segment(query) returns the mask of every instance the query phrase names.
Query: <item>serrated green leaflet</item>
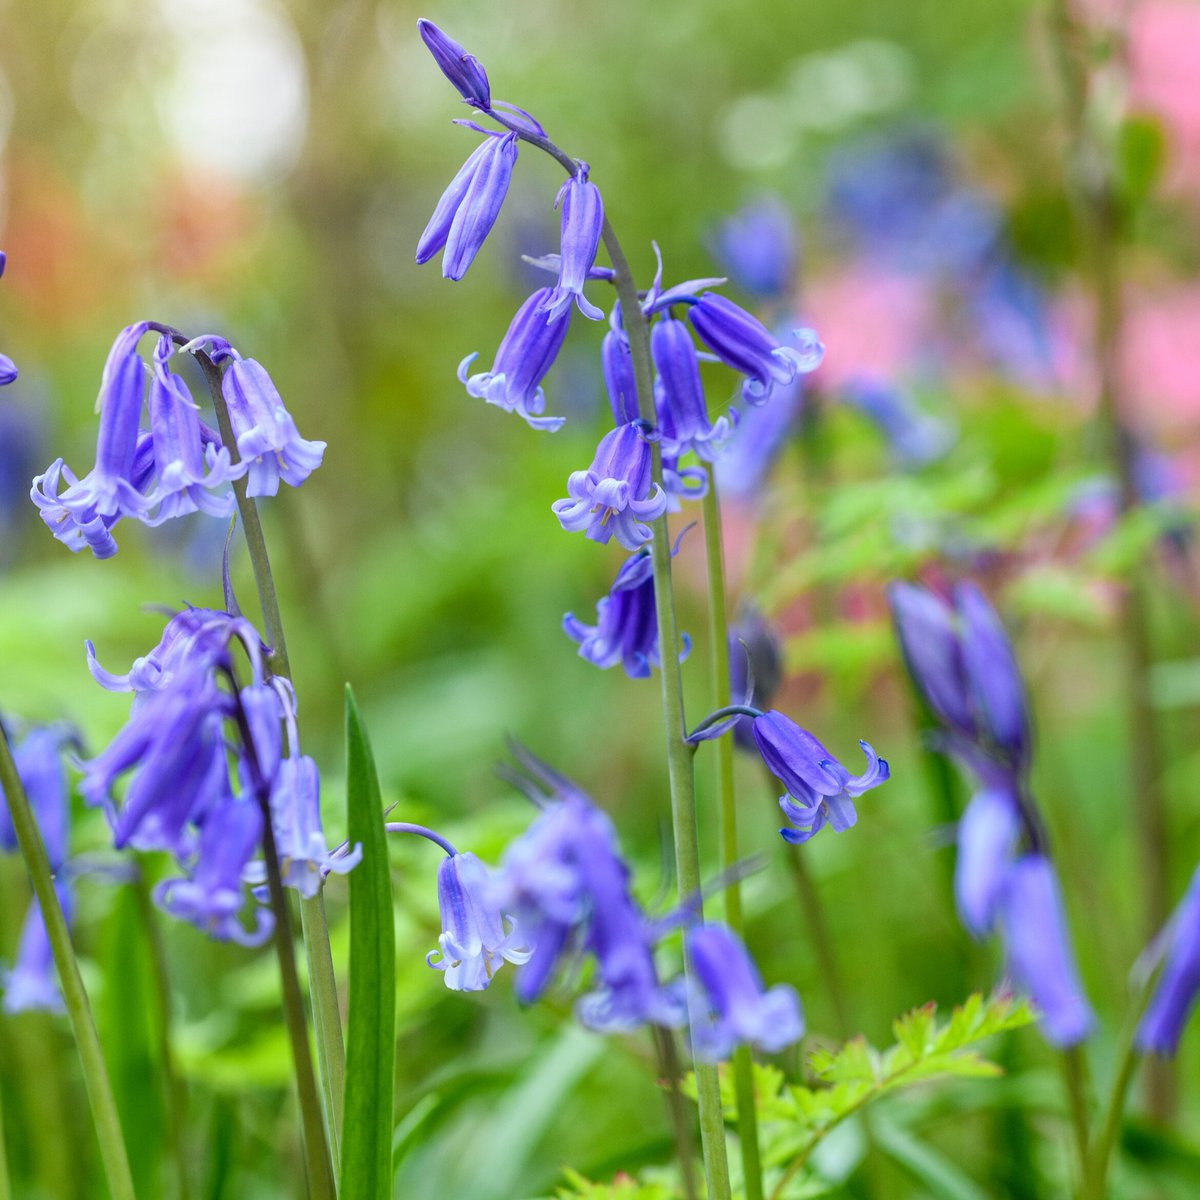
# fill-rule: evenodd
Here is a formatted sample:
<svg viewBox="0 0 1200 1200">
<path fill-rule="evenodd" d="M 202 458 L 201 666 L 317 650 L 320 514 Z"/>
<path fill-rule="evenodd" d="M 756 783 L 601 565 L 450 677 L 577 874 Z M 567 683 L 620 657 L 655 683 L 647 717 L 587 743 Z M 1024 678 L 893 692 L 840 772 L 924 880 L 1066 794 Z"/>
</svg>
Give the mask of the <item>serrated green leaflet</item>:
<svg viewBox="0 0 1200 1200">
<path fill-rule="evenodd" d="M 385 1200 L 393 1194 L 391 1169 L 394 1072 L 395 959 L 392 895 L 380 789 L 370 746 L 351 690 L 347 686 L 346 703 L 348 831 L 351 844 L 362 844 L 362 860 L 349 876 L 350 919 L 349 998 L 347 1025 L 346 1076 L 340 1193 L 348 1200 Z"/>
</svg>

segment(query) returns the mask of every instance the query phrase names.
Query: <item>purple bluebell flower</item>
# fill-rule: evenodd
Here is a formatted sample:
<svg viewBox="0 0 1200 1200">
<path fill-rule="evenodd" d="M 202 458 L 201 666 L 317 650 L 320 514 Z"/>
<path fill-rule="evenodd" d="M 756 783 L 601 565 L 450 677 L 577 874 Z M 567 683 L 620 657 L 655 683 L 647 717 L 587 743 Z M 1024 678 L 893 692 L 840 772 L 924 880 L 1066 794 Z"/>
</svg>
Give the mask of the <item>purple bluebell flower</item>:
<svg viewBox="0 0 1200 1200">
<path fill-rule="evenodd" d="M 228 408 L 239 457 L 247 465 L 247 494 L 251 497 L 276 495 L 281 480 L 293 487 L 299 487 L 321 463 L 326 446 L 324 441 L 310 441 L 300 437 L 293 420 L 268 373 L 256 360 L 243 358 L 234 351 L 222 379 L 222 392 Z"/>
<path fill-rule="evenodd" d="M 438 898 L 443 930 L 439 938 L 439 948 L 426 956 L 429 965 L 444 973 L 446 987 L 460 991 L 480 991 L 486 989 L 505 960 L 519 966 L 528 962 L 535 950 L 518 922 L 500 911 L 495 902 L 496 885 L 488 868 L 471 852 L 448 854 L 438 868 Z"/>
<path fill-rule="evenodd" d="M 567 333 L 569 316 L 547 324 L 542 310 L 552 293 L 551 289 L 541 288 L 527 298 L 512 320 L 498 349 L 490 371 L 467 376 L 468 369 L 478 354 L 473 353 L 462 360 L 456 373 L 470 395 L 511 412 L 515 412 L 533 428 L 554 431 L 562 426 L 564 418 L 541 416 L 545 408 L 545 398 L 541 383 L 556 359 Z"/>
<path fill-rule="evenodd" d="M 14 382 L 18 376 L 18 370 L 12 359 L 6 355 L 0 353 L 0 387 L 8 385 Z M 7 257 L 4 252 L 0 250 L 0 277 L 3 276 L 6 265 Z"/>
<path fill-rule="evenodd" d="M 703 459 L 711 461 L 716 458 L 734 426 L 736 418 L 722 416 L 710 424 L 694 343 L 682 322 L 667 315 L 655 321 L 651 330 L 651 352 L 657 376 L 655 391 L 656 405 L 664 455 L 674 459 L 690 449 Z"/>
<path fill-rule="evenodd" d="M 601 346 L 602 370 L 615 424 L 620 425 L 638 420 L 640 416 L 632 358 L 627 339 L 622 331 L 612 328 L 606 333 Z"/>
<path fill-rule="evenodd" d="M 1021 830 L 1021 815 L 1015 798 L 1010 790 L 1002 787 L 990 787 L 978 792 L 972 799 L 958 824 L 957 845 L 958 849 L 954 878 L 955 899 L 963 924 L 974 937 L 981 938 L 992 928 Z"/>
<path fill-rule="evenodd" d="M 14 763 L 40 832 L 52 870 L 57 871 L 66 864 L 68 853 L 68 788 L 63 759 L 64 746 L 78 736 L 66 725 L 30 727 L 13 750 Z M 8 807 L 0 788 L 0 849 L 12 851 L 19 848 Z"/>
<path fill-rule="evenodd" d="M 686 935 L 686 949 L 700 992 L 692 1001 L 691 1040 L 694 1054 L 702 1061 L 713 1062 L 729 1058 L 736 1046 L 745 1042 L 765 1052 L 775 1053 L 798 1041 L 805 1029 L 800 1001 L 793 987 L 781 984 L 764 991 L 762 980 L 743 943 L 724 925 L 710 924 L 693 927 Z"/>
<path fill-rule="evenodd" d="M 1194 874 L 1184 896 L 1151 950 L 1165 955 L 1165 965 L 1135 1034 L 1135 1044 L 1140 1051 L 1169 1057 L 1175 1054 L 1184 1028 L 1200 993 L 1200 868 Z"/>
<path fill-rule="evenodd" d="M 565 183 L 559 191 L 556 203 L 561 205 L 561 249 L 559 281 L 543 305 L 547 321 L 553 322 L 567 312 L 573 301 L 584 316 L 593 320 L 601 320 L 604 315 L 602 310 L 587 300 L 583 293 L 583 286 L 596 257 L 604 221 L 603 203 L 599 190 L 588 179 L 588 165 L 580 162 L 576 174 Z"/>
<path fill-rule="evenodd" d="M 198 842 L 193 861 L 186 877 L 166 880 L 156 886 L 154 898 L 169 914 L 194 925 L 216 940 L 231 940 L 247 946 L 261 945 L 272 933 L 274 918 L 269 909 L 255 908 L 253 925 L 248 928 L 241 919 L 245 901 L 243 878 L 262 836 L 262 818 L 259 806 L 255 801 L 228 796 L 203 812 Z"/>
<path fill-rule="evenodd" d="M 515 134 L 490 131 L 471 124 L 471 128 L 485 135 L 485 141 L 473 151 L 444 192 L 418 243 L 416 262 L 422 264 L 444 247 L 442 270 L 444 278 L 461 280 L 493 227 L 504 201 L 518 154 L 518 141 Z"/>
<path fill-rule="evenodd" d="M 778 802 L 789 819 L 801 828 L 780 830 L 784 839 L 797 845 L 806 842 L 828 823 L 837 833 L 849 829 L 858 819 L 852 799 L 885 782 L 890 774 L 886 760 L 879 758 L 868 743 L 859 741 L 867 760 L 867 769 L 861 776 L 854 776 L 811 734 L 773 709 L 754 718 L 752 732 L 760 753 L 769 770 L 785 785 L 786 793 Z"/>
<path fill-rule="evenodd" d="M 1094 1026 L 1094 1016 L 1081 987 L 1070 944 L 1057 880 L 1051 863 L 1043 854 L 1029 853 L 1021 857 L 1008 869 L 997 910 L 1010 973 L 1015 984 L 1030 995 L 1040 1012 L 1043 1034 L 1052 1045 L 1062 1048 L 1078 1044 L 1088 1036 Z"/>
<path fill-rule="evenodd" d="M 761 709 L 769 703 L 783 679 L 783 653 L 779 638 L 772 626 L 754 606 L 746 606 L 729 629 L 730 693 L 733 701 Z M 733 727 L 734 742 L 745 751 L 752 752 L 758 748 L 753 735 L 753 719 L 743 715 Z M 752 675 L 753 689 L 749 690 Z"/>
<path fill-rule="evenodd" d="M 721 223 L 715 237 L 715 251 L 729 276 L 745 290 L 765 300 L 774 300 L 785 296 L 793 283 L 797 256 L 792 216 L 787 207 L 777 196 L 765 196 L 744 206 Z"/>
<path fill-rule="evenodd" d="M 667 498 L 662 488 L 651 480 L 651 452 L 640 427 L 635 423 L 628 423 L 608 432 L 600 442 L 590 469 L 571 473 L 567 482 L 568 497 L 554 503 L 552 509 L 566 531 L 586 530 L 587 538 L 606 544 L 613 535 L 627 550 L 636 550 L 653 536 L 647 523 L 663 515 L 667 507 Z"/>
<path fill-rule="evenodd" d="M 803 412 L 804 390 L 802 376 L 797 375 L 791 384 L 775 389 L 770 404 L 746 407 L 739 415 L 739 420 L 715 465 L 716 475 L 723 497 L 748 499 L 758 494 L 772 465 L 790 434 L 794 432 Z"/>
<path fill-rule="evenodd" d="M 731 301 L 716 293 L 705 291 L 689 306 L 688 317 L 698 335 L 725 364 L 746 376 L 742 389 L 743 399 L 754 404 L 765 402 L 775 386 L 790 384 L 798 375 L 812 371 L 820 364 L 825 350 L 813 330 L 805 329 L 792 331 L 799 343 L 799 348 L 782 345 L 759 320 Z"/>
<path fill-rule="evenodd" d="M 842 393 L 845 400 L 869 419 L 885 438 L 893 460 L 904 469 L 922 467 L 944 455 L 953 442 L 954 435 L 947 423 L 919 410 L 901 390 L 874 376 L 860 374 L 847 383 Z"/>
<path fill-rule="evenodd" d="M 703 467 L 680 467 L 677 457 L 664 453 L 662 468 L 662 485 L 667 499 L 666 512 L 677 513 L 681 511 L 683 501 L 695 502 L 703 499 L 708 490 L 708 475 Z"/>
<path fill-rule="evenodd" d="M 429 20 L 421 17 L 416 24 L 421 37 L 442 72 L 457 90 L 466 102 L 485 111 L 491 108 L 490 89 L 486 71 L 476 58 Z"/>
<path fill-rule="evenodd" d="M 2 984 L 4 992 L 3 1011 L 9 1015 L 30 1011 L 62 1012 L 64 1008 L 52 952 L 40 906 L 35 896 L 30 902 L 22 927 L 16 957 L 11 968 L 3 972 Z M 66 920 L 70 923 L 73 913 L 73 895 L 68 882 L 64 878 L 55 881 L 55 889 Z"/>
<path fill-rule="evenodd" d="M 582 624 L 571 612 L 564 616 L 562 626 L 568 637 L 578 644 L 580 657 L 604 670 L 621 663 L 629 678 L 645 678 L 650 676 L 652 666 L 661 666 L 659 640 L 651 557 L 644 547 L 632 555 L 623 563 L 607 595 L 597 602 L 595 626 Z M 684 633 L 680 661 L 686 658 L 691 648 L 690 638 Z"/>
</svg>

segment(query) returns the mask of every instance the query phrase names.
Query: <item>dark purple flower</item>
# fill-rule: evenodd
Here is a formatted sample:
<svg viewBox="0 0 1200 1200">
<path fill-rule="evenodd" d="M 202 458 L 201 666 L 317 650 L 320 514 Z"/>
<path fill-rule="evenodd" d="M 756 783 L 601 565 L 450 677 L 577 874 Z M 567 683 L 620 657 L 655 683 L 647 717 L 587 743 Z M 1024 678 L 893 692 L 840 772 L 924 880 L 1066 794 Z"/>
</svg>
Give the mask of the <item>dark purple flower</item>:
<svg viewBox="0 0 1200 1200">
<path fill-rule="evenodd" d="M 627 550 L 636 550 L 653 536 L 647 523 L 658 518 L 666 511 L 667 498 L 662 488 L 651 481 L 651 452 L 638 425 L 630 422 L 611 431 L 600 441 L 590 469 L 571 473 L 567 482 L 568 497 L 554 503 L 552 509 L 566 531 L 586 530 L 589 539 L 606 544 L 613 535 Z"/>
<path fill-rule="evenodd" d="M 746 376 L 742 391 L 743 398 L 751 403 L 763 403 L 775 386 L 790 384 L 797 375 L 813 371 L 820 363 L 825 350 L 812 329 L 801 329 L 793 331 L 800 344 L 798 349 L 781 344 L 761 322 L 736 304 L 719 294 L 705 291 L 689 306 L 688 317 L 699 336 L 725 364 Z"/>
<path fill-rule="evenodd" d="M 655 321 L 651 330 L 651 353 L 657 375 L 655 390 L 656 405 L 664 455 L 673 458 L 691 450 L 706 461 L 716 458 L 734 426 L 729 417 L 721 416 L 713 423 L 709 422 L 695 347 L 683 322 L 666 315 Z"/>
<path fill-rule="evenodd" d="M 715 237 L 715 252 L 731 278 L 744 289 L 761 298 L 771 300 L 783 297 L 791 287 L 796 269 L 796 249 L 792 216 L 785 204 L 777 196 L 766 196 L 744 206 L 720 224 Z"/>
<path fill-rule="evenodd" d="M 1080 984 L 1070 944 L 1058 883 L 1051 862 L 1042 854 L 1029 853 L 1018 859 L 1008 870 L 997 909 L 1010 972 L 1014 983 L 1029 994 L 1039 1010 L 1046 1039 L 1055 1047 L 1068 1047 L 1083 1041 L 1093 1029 L 1094 1017 Z"/>
<path fill-rule="evenodd" d="M 783 679 L 783 654 L 779 639 L 774 629 L 757 609 L 747 606 L 729 628 L 730 690 L 732 701 L 761 709 L 768 705 Z M 756 751 L 752 718 L 742 716 L 733 727 L 733 736 L 738 746 L 747 751 Z M 752 674 L 753 690 L 747 690 Z"/>
<path fill-rule="evenodd" d="M 442 72 L 468 103 L 485 111 L 491 107 L 490 90 L 486 71 L 476 58 L 429 20 L 423 18 L 418 20 L 417 27 L 421 37 Z"/>
<path fill-rule="evenodd" d="M 471 396 L 480 398 L 509 412 L 515 412 L 533 428 L 554 431 L 563 425 L 564 417 L 543 417 L 545 398 L 541 382 L 555 361 L 567 333 L 569 317 L 548 324 L 542 311 L 552 292 L 543 287 L 527 298 L 512 320 L 497 352 L 490 371 L 467 376 L 467 371 L 477 354 L 470 354 L 460 363 L 457 374 Z"/>
<path fill-rule="evenodd" d="M 1136 1031 L 1135 1044 L 1143 1053 L 1153 1053 L 1168 1057 L 1175 1055 L 1182 1032 L 1200 994 L 1200 870 L 1196 870 L 1185 894 L 1160 937 L 1161 952 L 1165 954 L 1165 964 L 1150 1001 Z"/>
<path fill-rule="evenodd" d="M 64 1007 L 51 948 L 38 900 L 34 897 L 30 902 L 22 927 L 16 957 L 12 967 L 3 973 L 4 1011 L 9 1014 L 31 1011 L 62 1012 Z M 66 879 L 60 879 L 54 884 L 66 921 L 72 921 L 73 897 Z"/>
<path fill-rule="evenodd" d="M 992 928 L 1021 829 L 1021 819 L 1016 800 L 1011 791 L 1001 788 L 990 788 L 977 793 L 970 802 L 958 825 L 957 844 L 958 849 L 954 879 L 955 898 L 963 924 L 974 937 L 981 938 Z"/>
<path fill-rule="evenodd" d="M 757 970 L 741 940 L 724 925 L 710 924 L 693 927 L 686 936 L 686 950 L 700 991 L 693 1001 L 690 1027 L 693 1052 L 699 1060 L 713 1062 L 729 1058 L 736 1046 L 745 1043 L 772 1054 L 799 1040 L 805 1029 L 799 998 L 792 987 L 780 984 L 765 991 Z"/>
<path fill-rule="evenodd" d="M 636 421 L 640 418 L 635 376 L 630 349 L 624 333 L 616 329 L 610 329 L 602 340 L 601 351 L 602 370 L 615 424 L 620 425 Z"/>
<path fill-rule="evenodd" d="M 878 757 L 868 743 L 859 741 L 867 759 L 867 769 L 861 776 L 852 776 L 813 735 L 773 709 L 754 718 L 752 732 L 764 763 L 786 788 L 786 794 L 780 798 L 780 806 L 791 821 L 802 828 L 780 830 L 785 840 L 797 844 L 806 842 L 827 823 L 839 833 L 853 826 L 857 818 L 852 799 L 884 782 L 890 777 L 887 761 Z"/>
<path fill-rule="evenodd" d="M 443 247 L 442 273 L 446 279 L 461 280 L 494 225 L 504 201 L 518 154 L 518 140 L 515 134 L 494 132 L 470 125 L 485 136 L 485 140 L 469 157 L 444 192 L 419 241 L 416 256 L 418 264 L 426 262 Z"/>
<path fill-rule="evenodd" d="M 603 311 L 588 301 L 583 294 L 583 286 L 596 257 L 604 221 L 603 203 L 599 190 L 587 180 L 588 168 L 586 163 L 580 163 L 578 173 L 561 186 L 556 203 L 561 204 L 561 248 L 559 281 L 543 305 L 547 321 L 554 322 L 567 311 L 573 301 L 585 317 L 594 320 L 603 319 Z"/>
<path fill-rule="evenodd" d="M 858 375 L 846 385 L 843 392 L 844 399 L 868 418 L 885 438 L 894 461 L 903 468 L 921 467 L 943 456 L 953 442 L 954 434 L 946 423 L 918 409 L 905 394 L 895 387 L 874 376 Z"/>
</svg>

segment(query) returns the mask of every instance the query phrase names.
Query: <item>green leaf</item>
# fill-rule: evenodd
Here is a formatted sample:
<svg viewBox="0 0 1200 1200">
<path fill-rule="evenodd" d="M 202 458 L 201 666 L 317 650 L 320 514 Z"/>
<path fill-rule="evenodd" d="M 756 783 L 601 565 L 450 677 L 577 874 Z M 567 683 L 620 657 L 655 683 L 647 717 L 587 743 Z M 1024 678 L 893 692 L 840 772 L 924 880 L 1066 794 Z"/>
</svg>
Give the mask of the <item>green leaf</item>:
<svg viewBox="0 0 1200 1200">
<path fill-rule="evenodd" d="M 598 1184 L 589 1180 L 569 1167 L 563 1169 L 569 1187 L 558 1191 L 559 1200 L 671 1200 L 676 1193 L 670 1186 L 656 1182 L 642 1182 L 627 1176 L 619 1176 L 609 1184 Z"/>
<path fill-rule="evenodd" d="M 348 833 L 351 844 L 362 843 L 362 860 L 349 876 L 350 943 L 345 1102 L 340 1195 L 355 1200 L 389 1200 L 392 1194 L 392 1149 L 395 1034 L 395 960 L 393 907 L 387 844 L 379 785 L 371 749 L 352 691 L 347 686 L 346 701 Z"/>
</svg>

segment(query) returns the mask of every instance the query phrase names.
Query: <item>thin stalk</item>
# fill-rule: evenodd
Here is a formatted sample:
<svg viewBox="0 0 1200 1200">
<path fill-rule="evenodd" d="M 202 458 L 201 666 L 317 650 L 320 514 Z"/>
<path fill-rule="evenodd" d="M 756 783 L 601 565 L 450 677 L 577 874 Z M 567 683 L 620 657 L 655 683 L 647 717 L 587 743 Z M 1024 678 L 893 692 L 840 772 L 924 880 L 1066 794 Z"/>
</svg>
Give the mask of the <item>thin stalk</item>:
<svg viewBox="0 0 1200 1200">
<path fill-rule="evenodd" d="M 1078 1165 L 1081 1186 L 1085 1188 L 1089 1172 L 1089 1123 L 1085 1075 L 1086 1069 L 1080 1046 L 1072 1046 L 1063 1049 L 1059 1056 L 1063 1072 Z"/>
<path fill-rule="evenodd" d="M 12 1200 L 13 1195 L 11 1186 L 6 1149 L 5 1145 L 3 1111 L 0 1105 L 0 1200 Z"/>
<path fill-rule="evenodd" d="M 688 1110 L 680 1087 L 681 1070 L 673 1031 L 654 1024 L 651 1028 L 659 1072 L 666 1085 L 667 1108 L 674 1134 L 685 1200 L 697 1200 L 698 1196 L 694 1162 L 694 1138 Z"/>
<path fill-rule="evenodd" d="M 1085 1182 L 1085 1200 L 1104 1200 L 1107 1194 L 1107 1179 L 1113 1150 L 1119 1130 L 1128 1091 L 1142 1058 L 1134 1044 L 1133 1034 L 1136 1024 L 1131 1022 L 1122 1042 L 1118 1065 L 1102 1121 L 1089 1155 L 1089 1170 Z"/>
<path fill-rule="evenodd" d="M 325 1115 L 336 1167 L 339 1161 L 344 1087 L 344 1046 L 337 989 L 323 895 L 301 900 L 300 909 L 321 1076 Z M 291 680 L 290 664 L 278 598 L 262 526 L 254 499 L 247 494 L 246 476 L 232 482 L 270 646 L 268 668 L 273 674 Z M 195 355 L 208 382 L 221 437 L 234 462 L 238 461 L 237 444 L 221 384 L 221 371 L 204 353 Z"/>
<path fill-rule="evenodd" d="M 152 966 L 157 1008 L 155 1023 L 166 1104 L 167 1134 L 176 1168 L 177 1194 L 179 1200 L 189 1200 L 189 1173 L 184 1136 L 186 1100 L 185 1086 L 175 1067 L 171 1036 L 170 985 L 164 948 L 156 914 L 144 876 L 139 871 L 135 885 L 137 908 Z"/>
<path fill-rule="evenodd" d="M 716 476 L 711 463 L 705 463 L 708 485 L 703 501 L 703 511 L 708 599 L 708 622 L 712 691 L 711 704 L 714 712 L 732 703 L 729 658 L 729 639 L 721 519 Z M 726 924 L 741 938 L 744 927 L 739 877 L 732 869 L 738 861 L 737 813 L 732 736 L 716 738 L 720 832 L 720 864 L 730 881 L 724 892 Z M 748 1046 L 737 1046 L 732 1061 L 735 1086 L 738 1136 L 742 1160 L 746 1200 L 763 1200 L 763 1188 L 752 1058 Z"/>
<path fill-rule="evenodd" d="M 53 875 L 39 831 L 9 746 L 7 732 L 0 726 L 0 782 L 20 849 L 41 911 L 79 1056 L 104 1170 L 113 1200 L 135 1200 L 132 1177 L 111 1083 L 106 1068 L 90 1004 L 78 968 L 64 914 L 54 886 Z"/>
</svg>

